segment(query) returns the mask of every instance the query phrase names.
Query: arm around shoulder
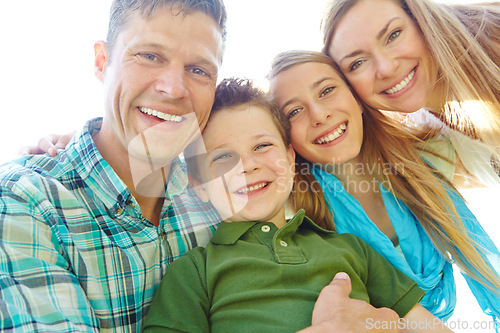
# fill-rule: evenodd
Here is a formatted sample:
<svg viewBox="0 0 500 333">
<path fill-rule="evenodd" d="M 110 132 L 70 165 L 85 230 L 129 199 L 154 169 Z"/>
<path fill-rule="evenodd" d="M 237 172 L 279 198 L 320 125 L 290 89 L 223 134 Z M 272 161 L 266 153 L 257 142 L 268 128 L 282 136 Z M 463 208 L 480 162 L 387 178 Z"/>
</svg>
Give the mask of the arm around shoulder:
<svg viewBox="0 0 500 333">
<path fill-rule="evenodd" d="M 405 332 L 411 333 L 415 333 L 436 332 L 436 333 L 453 332 L 441 320 L 433 315 L 427 310 L 420 305 L 416 304 L 408 313 L 403 319 L 400 323 Z"/>
</svg>

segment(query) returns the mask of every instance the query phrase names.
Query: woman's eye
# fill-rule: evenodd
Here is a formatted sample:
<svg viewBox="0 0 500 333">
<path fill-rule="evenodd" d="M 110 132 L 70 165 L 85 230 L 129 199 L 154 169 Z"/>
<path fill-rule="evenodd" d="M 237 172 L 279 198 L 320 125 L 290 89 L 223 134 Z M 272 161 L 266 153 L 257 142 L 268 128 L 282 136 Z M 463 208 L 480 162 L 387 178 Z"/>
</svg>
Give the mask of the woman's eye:
<svg viewBox="0 0 500 333">
<path fill-rule="evenodd" d="M 287 118 L 289 119 L 293 117 L 298 114 L 298 113 L 302 111 L 302 108 L 297 108 L 292 110 L 287 114 Z"/>
<path fill-rule="evenodd" d="M 393 32 L 389 35 L 388 40 L 388 42 L 391 42 L 397 38 L 398 38 L 401 33 L 401 30 L 397 30 Z"/>
<path fill-rule="evenodd" d="M 357 60 L 359 61 L 355 61 L 349 68 L 349 71 L 353 71 L 357 69 L 363 62 L 362 60 Z"/>
<path fill-rule="evenodd" d="M 331 87 L 329 87 L 325 89 L 321 92 L 320 97 L 323 97 L 333 91 L 336 88 L 333 86 Z"/>
</svg>

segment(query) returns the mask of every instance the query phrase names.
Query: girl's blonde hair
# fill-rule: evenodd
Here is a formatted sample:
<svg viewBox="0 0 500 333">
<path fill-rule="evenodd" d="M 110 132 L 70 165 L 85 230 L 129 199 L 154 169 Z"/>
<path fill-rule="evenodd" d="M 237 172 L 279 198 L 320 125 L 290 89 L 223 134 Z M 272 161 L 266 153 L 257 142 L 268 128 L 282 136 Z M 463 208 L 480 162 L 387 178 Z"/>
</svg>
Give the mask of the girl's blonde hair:
<svg viewBox="0 0 500 333">
<path fill-rule="evenodd" d="M 446 124 L 472 138 L 479 139 L 488 144 L 494 152 L 496 159 L 500 156 L 500 19 L 500 2 L 471 5 L 449 5 L 439 4 L 429 0 L 390 0 L 396 2 L 418 25 L 438 69 L 438 79 L 445 88 L 445 96 L 446 104 L 441 111 L 442 119 Z M 322 23 L 324 47 L 323 51 L 328 54 L 333 34 L 340 20 L 354 5 L 363 0 L 333 0 L 327 8 Z"/>
<path fill-rule="evenodd" d="M 431 167 L 420 157 L 417 145 L 425 146 L 425 141 L 435 134 L 431 133 L 412 133 L 402 125 L 379 111 L 361 103 L 363 110 L 363 143 L 360 154 L 363 164 L 367 166 L 366 170 L 372 170 L 371 175 L 393 193 L 396 199 L 404 203 L 413 213 L 424 228 L 438 250 L 448 259 L 450 254 L 462 270 L 479 281 L 483 281 L 482 276 L 494 286 L 498 288 L 500 284 L 496 275 L 482 257 L 478 245 L 469 237 L 463 224 L 448 193 L 447 188 L 458 193 L 452 184 L 444 178 L 440 172 Z M 268 77 L 271 81 L 280 73 L 294 66 L 311 62 L 326 64 L 330 66 L 347 82 L 340 70 L 331 58 L 319 52 L 307 51 L 290 51 L 279 54 L 274 60 Z M 306 212 L 320 208 L 308 206 L 315 201 L 313 191 L 300 191 L 294 194 L 294 204 L 296 209 L 305 208 Z M 304 167 L 311 168 L 311 166 L 298 167 L 296 180 L 300 182 Z M 436 156 L 436 154 L 421 148 L 419 149 Z M 355 97 L 359 99 L 351 88 Z M 473 266 L 471 270 L 467 265 Z M 299 156 L 299 160 L 304 160 Z"/>
</svg>

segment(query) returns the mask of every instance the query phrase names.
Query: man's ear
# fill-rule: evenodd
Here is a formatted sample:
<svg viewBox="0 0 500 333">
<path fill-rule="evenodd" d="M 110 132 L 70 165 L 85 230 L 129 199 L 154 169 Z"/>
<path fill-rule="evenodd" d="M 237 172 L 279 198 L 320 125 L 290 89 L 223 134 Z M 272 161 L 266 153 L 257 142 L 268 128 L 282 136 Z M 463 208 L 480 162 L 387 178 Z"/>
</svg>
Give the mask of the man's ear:
<svg viewBox="0 0 500 333">
<path fill-rule="evenodd" d="M 109 56 L 106 42 L 103 41 L 99 41 L 94 44 L 94 55 L 95 53 L 94 68 L 96 77 L 97 77 L 102 83 Z"/>
<path fill-rule="evenodd" d="M 188 175 L 189 182 L 191 186 L 200 199 L 204 202 L 208 202 L 209 201 L 209 197 L 207 192 L 202 182 Z"/>
</svg>

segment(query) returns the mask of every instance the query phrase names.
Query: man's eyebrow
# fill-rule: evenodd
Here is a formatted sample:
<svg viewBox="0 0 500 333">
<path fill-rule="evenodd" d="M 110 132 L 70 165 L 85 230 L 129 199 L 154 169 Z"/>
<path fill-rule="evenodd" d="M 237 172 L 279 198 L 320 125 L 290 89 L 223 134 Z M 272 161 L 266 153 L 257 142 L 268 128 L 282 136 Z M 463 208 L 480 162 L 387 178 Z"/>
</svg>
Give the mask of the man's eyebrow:
<svg viewBox="0 0 500 333">
<path fill-rule="evenodd" d="M 383 36 L 387 31 L 391 23 L 395 20 L 399 18 L 400 17 L 393 17 L 393 18 L 389 20 L 385 26 L 378 32 L 377 37 L 376 35 L 377 40 L 382 38 Z M 356 56 L 362 53 L 362 51 L 360 50 L 356 50 L 346 55 L 339 60 L 339 63 L 341 63 L 344 59 Z"/>
<path fill-rule="evenodd" d="M 130 44 L 134 47 L 147 47 L 160 49 L 165 48 L 165 45 L 164 45 L 160 43 L 145 41 L 138 41 L 140 42 Z"/>
</svg>

